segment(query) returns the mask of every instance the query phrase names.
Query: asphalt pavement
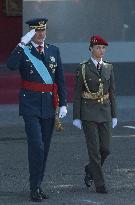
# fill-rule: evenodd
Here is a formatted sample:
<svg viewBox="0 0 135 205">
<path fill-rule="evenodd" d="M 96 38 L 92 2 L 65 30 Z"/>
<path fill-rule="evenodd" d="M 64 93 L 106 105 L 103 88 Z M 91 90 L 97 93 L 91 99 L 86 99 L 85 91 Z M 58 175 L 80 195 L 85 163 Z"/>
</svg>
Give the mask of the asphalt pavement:
<svg viewBox="0 0 135 205">
<path fill-rule="evenodd" d="M 68 117 L 62 120 L 64 131 L 59 133 L 59 132 L 54 131 L 50 150 L 47 165 L 43 186 L 44 189 L 50 198 L 39 204 L 54 205 L 135 205 L 135 118 L 134 114 L 135 102 L 135 97 L 128 98 L 124 97 L 118 99 L 118 116 L 119 122 L 117 128 L 113 130 L 113 136 L 111 142 L 111 154 L 108 158 L 103 168 L 104 170 L 107 188 L 109 192 L 105 195 L 95 193 L 94 185 L 90 189 L 86 188 L 83 180 L 84 178 L 84 167 L 88 160 L 87 151 L 83 131 L 72 126 L 72 103 L 68 107 Z M 0 205 L 19 205 L 38 204 L 29 201 L 28 165 L 27 158 L 27 147 L 26 138 L 24 130 L 24 124 L 22 120 L 18 115 L 18 105 L 1 105 L 0 108 Z"/>
</svg>

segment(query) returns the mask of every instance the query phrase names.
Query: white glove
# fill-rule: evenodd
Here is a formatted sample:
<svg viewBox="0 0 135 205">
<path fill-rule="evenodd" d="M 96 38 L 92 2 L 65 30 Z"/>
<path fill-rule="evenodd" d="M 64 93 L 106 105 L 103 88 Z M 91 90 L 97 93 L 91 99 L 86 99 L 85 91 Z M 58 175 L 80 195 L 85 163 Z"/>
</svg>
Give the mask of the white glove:
<svg viewBox="0 0 135 205">
<path fill-rule="evenodd" d="M 82 128 L 82 123 L 80 119 L 76 119 L 74 120 L 73 121 L 73 125 L 80 129 Z"/>
<path fill-rule="evenodd" d="M 21 43 L 25 45 L 30 41 L 35 34 L 36 33 L 35 29 L 33 29 L 26 34 L 26 35 L 21 38 Z"/>
<path fill-rule="evenodd" d="M 59 117 L 60 118 L 62 118 L 66 116 L 67 112 L 67 107 L 66 106 L 62 106 L 61 108 L 60 106 Z"/>
<path fill-rule="evenodd" d="M 117 125 L 117 118 L 112 118 L 112 128 L 115 128 Z"/>
</svg>

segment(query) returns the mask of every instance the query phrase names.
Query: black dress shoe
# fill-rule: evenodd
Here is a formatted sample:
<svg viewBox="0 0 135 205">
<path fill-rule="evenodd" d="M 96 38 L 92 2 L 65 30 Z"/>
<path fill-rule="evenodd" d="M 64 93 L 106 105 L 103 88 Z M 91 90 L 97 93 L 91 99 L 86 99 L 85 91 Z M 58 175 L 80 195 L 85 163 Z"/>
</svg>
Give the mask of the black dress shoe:
<svg viewBox="0 0 135 205">
<path fill-rule="evenodd" d="M 107 192 L 106 188 L 103 184 L 103 186 L 96 187 L 96 192 L 99 193 L 106 194 Z"/>
<path fill-rule="evenodd" d="M 49 197 L 49 196 L 45 194 L 41 188 L 38 190 L 40 191 L 40 195 L 41 195 L 43 199 L 48 199 Z"/>
<path fill-rule="evenodd" d="M 36 191 L 31 191 L 30 196 L 32 201 L 35 202 L 42 202 L 43 198 L 40 193 L 40 190 L 38 189 L 34 190 Z"/>
<path fill-rule="evenodd" d="M 85 184 L 88 188 L 89 187 L 92 185 L 93 180 L 91 175 L 87 174 L 86 175 L 84 179 Z"/>
<path fill-rule="evenodd" d="M 92 175 L 89 173 L 88 165 L 85 166 L 85 171 L 86 177 L 85 175 L 84 181 L 86 186 L 89 187 L 92 185 L 93 179 Z"/>
</svg>

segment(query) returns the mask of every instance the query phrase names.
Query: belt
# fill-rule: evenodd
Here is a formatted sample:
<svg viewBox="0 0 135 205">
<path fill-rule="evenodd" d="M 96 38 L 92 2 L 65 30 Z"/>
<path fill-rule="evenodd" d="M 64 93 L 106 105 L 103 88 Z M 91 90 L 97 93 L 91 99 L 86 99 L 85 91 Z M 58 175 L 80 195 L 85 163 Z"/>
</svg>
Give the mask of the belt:
<svg viewBox="0 0 135 205">
<path fill-rule="evenodd" d="M 104 95 L 97 96 L 93 96 L 91 93 L 83 91 L 85 92 L 82 93 L 82 97 L 86 99 L 97 100 L 99 102 L 103 103 L 103 101 L 109 99 L 109 93 L 108 93 Z"/>
<path fill-rule="evenodd" d="M 58 92 L 58 88 L 56 83 L 52 84 L 45 84 L 32 82 L 23 80 L 22 83 L 21 89 L 22 88 L 28 90 L 30 90 L 38 92 L 52 92 L 53 94 L 53 104 L 55 108 L 57 108 L 59 104 Z"/>
</svg>

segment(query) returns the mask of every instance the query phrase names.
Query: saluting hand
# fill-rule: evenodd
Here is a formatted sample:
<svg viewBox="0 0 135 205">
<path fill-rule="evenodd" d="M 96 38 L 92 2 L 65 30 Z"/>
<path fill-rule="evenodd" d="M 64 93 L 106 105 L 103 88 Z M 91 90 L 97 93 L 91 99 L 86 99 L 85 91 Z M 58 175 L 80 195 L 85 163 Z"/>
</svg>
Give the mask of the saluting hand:
<svg viewBox="0 0 135 205">
<path fill-rule="evenodd" d="M 21 43 L 19 43 L 20 48 L 21 47 L 27 44 L 28 42 L 29 44 L 29 42 L 35 34 L 36 33 L 35 29 L 33 29 L 26 34 L 26 35 L 21 38 Z"/>
</svg>

